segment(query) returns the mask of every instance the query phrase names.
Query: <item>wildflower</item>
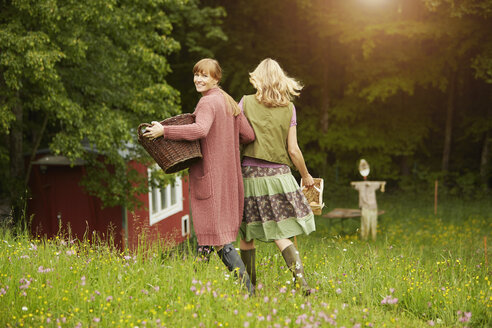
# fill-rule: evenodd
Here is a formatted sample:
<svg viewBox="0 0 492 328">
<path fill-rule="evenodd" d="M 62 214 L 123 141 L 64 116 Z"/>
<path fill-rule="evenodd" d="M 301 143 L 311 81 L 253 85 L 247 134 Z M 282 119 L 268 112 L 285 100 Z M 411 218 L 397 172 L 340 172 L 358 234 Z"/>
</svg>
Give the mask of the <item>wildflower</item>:
<svg viewBox="0 0 492 328">
<path fill-rule="evenodd" d="M 81 286 L 85 286 L 86 282 L 85 280 L 86 280 L 85 276 L 82 276 L 81 279 Z"/>
<path fill-rule="evenodd" d="M 394 298 L 389 295 L 385 297 L 381 302 L 382 305 L 386 304 L 393 305 L 391 304 L 396 304 L 398 302 L 398 298 Z"/>
<path fill-rule="evenodd" d="M 68 256 L 74 255 L 77 253 L 73 250 L 67 250 L 66 253 Z"/>
<path fill-rule="evenodd" d="M 393 294 L 395 290 L 394 288 L 390 288 L 390 293 Z"/>
<path fill-rule="evenodd" d="M 436 323 L 432 320 L 430 320 L 427 322 L 429 326 L 434 326 L 435 324 Z"/>
<path fill-rule="evenodd" d="M 459 321 L 462 322 L 468 322 L 471 318 L 472 313 L 470 312 L 465 312 L 464 315 L 459 318 Z M 461 313 L 461 311 L 458 311 L 459 316 Z"/>
<path fill-rule="evenodd" d="M 250 325 L 248 321 L 245 321 L 243 324 L 244 327 L 249 327 L 249 325 Z"/>
<path fill-rule="evenodd" d="M 159 286 L 155 286 L 153 287 L 156 292 L 158 292 L 160 288 Z"/>
<path fill-rule="evenodd" d="M 142 289 L 141 292 L 146 295 L 148 295 L 148 291 L 144 289 Z M 193 285 L 192 287 L 194 287 Z"/>
<path fill-rule="evenodd" d="M 26 258 L 30 258 L 29 257 L 28 255 L 23 255 L 19 257 L 22 259 Z"/>
<path fill-rule="evenodd" d="M 97 323 L 98 322 L 100 322 L 100 318 L 95 317 L 93 320 L 93 321 Z"/>
<path fill-rule="evenodd" d="M 339 294 L 343 293 L 342 292 L 342 291 L 339 287 L 337 290 L 336 288 L 336 293 Z"/>
<path fill-rule="evenodd" d="M 260 283 L 259 282 L 256 288 L 257 290 L 261 290 L 263 287 L 264 286 Z"/>
<path fill-rule="evenodd" d="M 19 283 L 22 285 L 18 287 L 22 290 L 28 288 L 31 282 L 31 279 L 28 280 L 24 278 L 21 278 L 19 281 Z"/>
<path fill-rule="evenodd" d="M 106 302 L 109 302 L 113 300 L 113 297 L 112 296 L 108 296 L 106 299 Z"/>
<path fill-rule="evenodd" d="M 93 292 L 97 295 L 100 295 L 100 292 L 97 290 L 96 290 Z"/>
<path fill-rule="evenodd" d="M 267 296 L 264 297 L 264 302 L 267 303 L 269 302 L 269 297 Z"/>
<path fill-rule="evenodd" d="M 54 269 L 48 268 L 44 268 L 43 266 L 39 266 L 38 268 L 38 272 L 41 273 L 46 273 L 51 271 Z"/>
<path fill-rule="evenodd" d="M 25 306 L 23 306 L 22 309 L 22 311 L 26 311 L 29 309 Z"/>
</svg>

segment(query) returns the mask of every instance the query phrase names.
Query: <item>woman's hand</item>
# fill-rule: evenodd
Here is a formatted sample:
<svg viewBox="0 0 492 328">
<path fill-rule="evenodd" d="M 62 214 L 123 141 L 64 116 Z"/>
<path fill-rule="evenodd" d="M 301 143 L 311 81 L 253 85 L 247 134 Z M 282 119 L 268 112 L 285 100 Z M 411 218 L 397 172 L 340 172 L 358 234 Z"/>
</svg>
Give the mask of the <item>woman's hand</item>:
<svg viewBox="0 0 492 328">
<path fill-rule="evenodd" d="M 310 188 L 314 186 L 314 180 L 310 174 L 306 174 L 308 175 L 302 178 L 303 186 Z"/>
<path fill-rule="evenodd" d="M 159 122 L 155 121 L 153 121 L 152 124 L 152 126 L 146 128 L 144 133 L 143 136 L 148 138 L 152 140 L 159 137 L 164 135 L 164 128 Z"/>
</svg>

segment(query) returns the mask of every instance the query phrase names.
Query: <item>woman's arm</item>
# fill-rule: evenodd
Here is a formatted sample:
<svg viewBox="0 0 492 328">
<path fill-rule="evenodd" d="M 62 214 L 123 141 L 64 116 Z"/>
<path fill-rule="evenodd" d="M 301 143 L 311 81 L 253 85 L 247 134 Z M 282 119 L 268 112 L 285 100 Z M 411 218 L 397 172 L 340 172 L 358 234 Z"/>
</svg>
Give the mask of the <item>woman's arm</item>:
<svg viewBox="0 0 492 328">
<path fill-rule="evenodd" d="M 239 121 L 239 129 L 240 143 L 244 144 L 249 143 L 255 140 L 255 135 L 254 131 L 249 122 L 243 113 L 242 111 L 238 116 L 237 118 Z"/>
<path fill-rule="evenodd" d="M 298 145 L 297 139 L 297 135 L 296 126 L 294 125 L 289 128 L 287 140 L 288 153 L 293 163 L 300 173 L 303 181 L 303 184 L 308 187 L 314 185 L 314 181 L 312 177 L 309 173 L 304 160 L 303 155 Z"/>
<path fill-rule="evenodd" d="M 177 140 L 189 140 L 187 141 L 201 139 L 207 136 L 215 117 L 214 113 L 213 104 L 208 101 L 200 101 L 194 113 L 195 115 L 195 123 L 184 125 L 168 125 L 164 126 L 157 122 L 156 121 L 152 122 L 152 126 L 147 128 L 144 137 L 155 138 L 162 136 L 166 139 Z"/>
</svg>

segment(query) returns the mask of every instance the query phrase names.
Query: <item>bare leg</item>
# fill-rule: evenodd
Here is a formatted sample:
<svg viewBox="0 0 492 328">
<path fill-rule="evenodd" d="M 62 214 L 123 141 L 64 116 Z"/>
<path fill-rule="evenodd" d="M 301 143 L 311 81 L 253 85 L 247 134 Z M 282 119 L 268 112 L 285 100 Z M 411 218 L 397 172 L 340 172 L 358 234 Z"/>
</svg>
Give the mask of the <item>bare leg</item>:
<svg viewBox="0 0 492 328">
<path fill-rule="evenodd" d="M 281 252 L 289 246 L 293 244 L 290 239 L 278 239 L 280 240 L 275 240 L 275 242 L 278 248 Z"/>
<path fill-rule="evenodd" d="M 240 241 L 240 250 L 247 250 L 254 249 L 255 247 L 254 240 L 247 242 L 242 239 Z"/>
</svg>

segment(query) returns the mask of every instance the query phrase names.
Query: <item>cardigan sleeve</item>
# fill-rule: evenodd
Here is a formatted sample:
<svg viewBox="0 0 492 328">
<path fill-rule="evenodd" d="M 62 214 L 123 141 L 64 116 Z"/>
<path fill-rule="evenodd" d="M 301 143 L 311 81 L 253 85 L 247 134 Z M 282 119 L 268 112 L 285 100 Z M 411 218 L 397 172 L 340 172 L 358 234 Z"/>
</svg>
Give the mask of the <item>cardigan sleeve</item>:
<svg viewBox="0 0 492 328">
<path fill-rule="evenodd" d="M 194 113 L 195 115 L 195 123 L 184 125 L 168 125 L 164 126 L 164 133 L 163 137 L 166 139 L 177 140 L 186 140 L 190 141 L 205 138 L 208 134 L 211 126 L 214 121 L 215 117 L 214 107 L 212 102 L 204 98 L 201 98 Z"/>
<path fill-rule="evenodd" d="M 240 120 L 239 121 L 239 129 L 240 143 L 244 144 L 249 143 L 255 140 L 255 135 L 254 131 L 249 122 L 245 116 L 243 112 L 241 112 L 236 119 Z"/>
</svg>

